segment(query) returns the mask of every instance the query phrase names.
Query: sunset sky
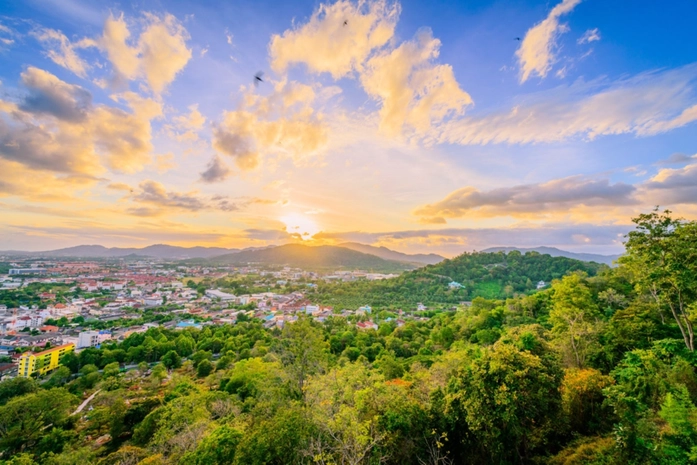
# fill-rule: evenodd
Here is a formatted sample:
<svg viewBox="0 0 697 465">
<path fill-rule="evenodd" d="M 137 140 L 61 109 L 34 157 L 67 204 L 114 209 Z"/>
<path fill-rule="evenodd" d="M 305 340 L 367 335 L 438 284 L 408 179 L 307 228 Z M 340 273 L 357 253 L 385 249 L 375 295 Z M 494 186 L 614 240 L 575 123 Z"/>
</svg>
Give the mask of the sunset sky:
<svg viewBox="0 0 697 465">
<path fill-rule="evenodd" d="M 685 218 L 697 219 L 697 6 L 693 0 L 627 2 L 591 0 L 340 2 L 225 1 L 221 2 L 143 1 L 115 3 L 71 0 L 0 1 L 0 250 L 46 250 L 82 244 L 137 247 L 155 244 L 243 247 L 298 242 L 325 244 L 355 241 L 407 252 L 437 252 L 448 256 L 491 246 L 554 246 L 568 250 L 604 253 L 619 253 L 632 216 L 661 204 Z M 263 82 L 253 83 L 260 70 Z"/>
</svg>

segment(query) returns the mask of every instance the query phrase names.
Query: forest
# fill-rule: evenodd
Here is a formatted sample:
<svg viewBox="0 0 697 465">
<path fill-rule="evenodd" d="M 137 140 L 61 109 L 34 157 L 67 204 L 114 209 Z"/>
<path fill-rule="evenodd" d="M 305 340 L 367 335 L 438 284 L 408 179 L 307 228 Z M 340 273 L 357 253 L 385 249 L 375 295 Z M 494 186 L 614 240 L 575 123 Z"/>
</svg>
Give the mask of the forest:
<svg viewBox="0 0 697 465">
<path fill-rule="evenodd" d="M 413 309 L 417 303 L 427 303 L 433 305 L 457 304 L 478 297 L 493 299 L 502 299 L 534 291 L 539 281 L 550 282 L 574 271 L 582 271 L 592 276 L 607 265 L 530 252 L 522 255 L 519 251 L 489 253 L 465 253 L 452 259 L 404 273 L 395 279 L 379 281 L 359 281 L 344 283 L 319 283 L 316 299 L 323 304 L 343 308 L 352 308 L 367 304 L 374 307 L 392 309 Z M 459 289 L 449 289 L 448 285 L 452 280 L 464 286 Z"/>
<path fill-rule="evenodd" d="M 697 308 L 697 223 L 674 218 L 670 212 L 654 211 L 634 218 L 635 228 L 626 236 L 626 253 L 615 268 L 542 270 L 547 279 L 555 278 L 548 289 L 503 299 L 478 297 L 455 312 L 442 312 L 427 320 L 386 321 L 376 330 L 360 330 L 338 316 L 320 324 L 306 317 L 281 329 L 265 330 L 257 321 L 173 332 L 157 328 L 128 336 L 125 340 L 65 356 L 61 367 L 44 380 L 18 378 L 0 383 L 0 464 L 323 464 L 328 465 L 421 464 L 689 464 L 697 461 L 697 381 L 693 317 Z M 447 262 L 431 273 L 468 275 L 468 267 L 449 270 Z"/>
</svg>

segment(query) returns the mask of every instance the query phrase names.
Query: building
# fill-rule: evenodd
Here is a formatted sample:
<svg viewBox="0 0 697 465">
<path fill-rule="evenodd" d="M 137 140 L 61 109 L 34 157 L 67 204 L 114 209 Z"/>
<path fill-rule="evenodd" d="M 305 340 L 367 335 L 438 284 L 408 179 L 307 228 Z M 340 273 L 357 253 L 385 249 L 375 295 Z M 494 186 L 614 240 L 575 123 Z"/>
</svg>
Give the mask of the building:
<svg viewBox="0 0 697 465">
<path fill-rule="evenodd" d="M 448 287 L 453 290 L 458 289 L 464 288 L 464 286 L 457 282 L 453 281 L 448 284 Z"/>
<path fill-rule="evenodd" d="M 47 272 L 47 270 L 42 268 L 14 268 L 9 270 L 9 275 L 26 275 L 39 274 L 43 274 Z"/>
<path fill-rule="evenodd" d="M 66 345 L 57 346 L 41 352 L 35 353 L 28 352 L 23 354 L 19 359 L 18 368 L 18 376 L 23 377 L 29 377 L 35 373 L 42 375 L 56 369 L 61 363 L 63 356 L 74 351 L 76 345 L 72 344 L 64 344 Z"/>
<path fill-rule="evenodd" d="M 548 285 L 544 282 L 546 281 L 539 281 L 537 284 L 536 289 L 539 290 L 544 288 Z"/>
<path fill-rule="evenodd" d="M 205 291 L 205 295 L 210 298 L 213 299 L 219 299 L 222 301 L 226 301 L 235 300 L 237 296 L 227 293 L 223 292 L 219 290 L 210 289 Z"/>
<path fill-rule="evenodd" d="M 306 304 L 305 309 L 306 314 L 312 314 L 317 313 L 320 311 L 320 307 L 317 305 L 307 305 Z"/>
<path fill-rule="evenodd" d="M 99 345 L 100 341 L 99 332 L 97 331 L 84 331 L 79 333 L 78 340 L 78 348 L 95 347 Z"/>
</svg>

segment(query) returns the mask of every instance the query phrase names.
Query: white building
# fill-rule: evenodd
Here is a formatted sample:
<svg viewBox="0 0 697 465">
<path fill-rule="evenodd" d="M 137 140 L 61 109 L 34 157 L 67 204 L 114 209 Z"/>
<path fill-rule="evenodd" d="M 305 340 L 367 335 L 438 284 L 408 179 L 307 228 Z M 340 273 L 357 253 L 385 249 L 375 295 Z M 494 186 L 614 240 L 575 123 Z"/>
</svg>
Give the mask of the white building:
<svg viewBox="0 0 697 465">
<path fill-rule="evenodd" d="M 307 305 L 306 304 L 305 309 L 306 314 L 311 314 L 318 313 L 320 309 L 321 308 L 317 305 Z"/>
<path fill-rule="evenodd" d="M 210 298 L 215 299 L 219 299 L 223 301 L 228 301 L 236 299 L 236 296 L 228 293 L 223 292 L 219 290 L 210 289 L 205 291 L 205 295 Z"/>
<path fill-rule="evenodd" d="M 77 348 L 96 347 L 100 342 L 100 335 L 98 331 L 84 331 L 79 334 Z"/>
</svg>

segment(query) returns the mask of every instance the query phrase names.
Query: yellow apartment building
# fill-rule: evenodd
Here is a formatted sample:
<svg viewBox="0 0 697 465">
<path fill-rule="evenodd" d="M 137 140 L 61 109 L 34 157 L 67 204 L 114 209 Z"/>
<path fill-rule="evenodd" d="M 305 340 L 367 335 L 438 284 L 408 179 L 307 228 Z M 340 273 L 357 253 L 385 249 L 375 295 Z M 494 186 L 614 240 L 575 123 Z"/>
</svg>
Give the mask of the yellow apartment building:
<svg viewBox="0 0 697 465">
<path fill-rule="evenodd" d="M 34 373 L 41 375 L 53 370 L 59 366 L 64 355 L 74 351 L 75 347 L 73 343 L 54 347 L 38 353 L 26 352 L 20 357 L 18 367 L 18 376 L 23 377 L 29 377 Z"/>
</svg>

